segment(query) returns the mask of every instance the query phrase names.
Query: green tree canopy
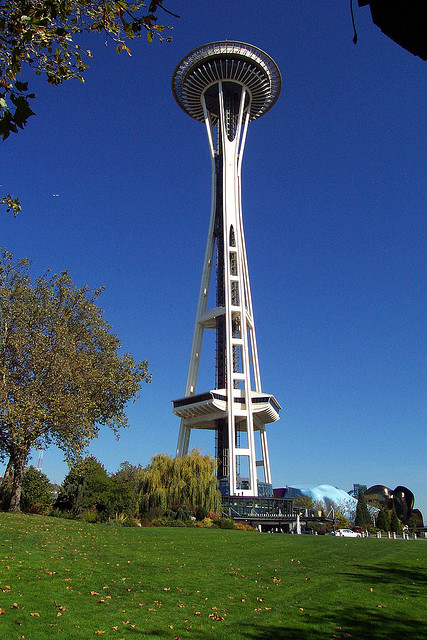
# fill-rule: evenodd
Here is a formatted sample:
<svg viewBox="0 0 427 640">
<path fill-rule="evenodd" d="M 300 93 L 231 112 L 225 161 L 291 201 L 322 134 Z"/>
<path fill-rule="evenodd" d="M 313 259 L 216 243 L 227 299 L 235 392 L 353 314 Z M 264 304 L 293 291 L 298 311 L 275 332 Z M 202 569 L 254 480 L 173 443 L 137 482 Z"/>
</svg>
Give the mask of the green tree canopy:
<svg viewBox="0 0 427 640">
<path fill-rule="evenodd" d="M 60 493 L 57 501 L 57 505 L 64 510 L 70 511 L 75 515 L 79 515 L 85 510 L 96 506 L 101 512 L 106 510 L 108 503 L 108 498 L 111 485 L 110 477 L 102 464 L 94 456 L 87 456 L 87 457 L 73 465 L 62 484 Z"/>
<path fill-rule="evenodd" d="M 23 511 L 30 511 L 38 506 L 50 506 L 53 502 L 53 497 L 52 486 L 47 476 L 33 466 L 31 466 L 24 471 L 22 485 L 21 504 Z"/>
<path fill-rule="evenodd" d="M 147 362 L 136 363 L 131 355 L 120 353 L 121 345 L 96 303 L 103 287 L 91 292 L 87 286 L 75 287 L 68 273 L 42 275 L 32 284 L 29 271 L 30 263 L 25 259 L 14 265 L 11 253 L 3 252 L 0 261 L 2 279 L 0 291 L 3 320 L 0 349 L 0 452 L 9 458 L 5 479 L 13 475 L 13 486 L 10 510 L 19 510 L 20 496 L 23 470 L 31 448 L 36 447 L 43 449 L 53 444 L 60 448 L 68 461 L 76 461 L 85 450 L 90 440 L 96 437 L 101 426 L 108 426 L 118 435 L 119 428 L 129 426 L 125 411 L 127 402 L 137 396 L 142 381 L 150 382 Z"/>
<path fill-rule="evenodd" d="M 29 102 L 37 96 L 29 90 L 29 83 L 20 77 L 26 69 L 38 76 L 45 75 L 49 84 L 58 85 L 67 80 L 76 78 L 84 82 L 83 74 L 92 55 L 91 51 L 77 41 L 82 33 L 104 33 L 105 44 L 112 41 L 118 54 L 125 50 L 130 56 L 129 42 L 146 32 L 149 43 L 156 36 L 161 40 L 171 41 L 170 35 L 164 38 L 163 33 L 165 27 L 157 23 L 157 14 L 159 10 L 178 17 L 163 6 L 163 0 L 138 1 L 130 2 L 123 0 L 50 0 L 46 2 L 38 0 L 0 0 L 0 136 L 4 141 L 12 133 L 16 133 L 26 125 L 28 120 L 34 114 Z M 0 204 L 5 204 L 7 212 L 12 211 L 15 216 L 22 210 L 19 199 L 9 194 L 0 197 Z"/>
<path fill-rule="evenodd" d="M 335 517 L 338 528 L 348 528 L 349 524 L 348 520 L 342 513 L 338 511 L 339 512 L 335 512 Z"/>
<path fill-rule="evenodd" d="M 297 495 L 294 500 L 293 505 L 294 507 L 298 507 L 309 508 L 313 509 L 315 505 L 314 504 L 313 500 L 310 496 L 298 495 Z"/>
<path fill-rule="evenodd" d="M 390 513 L 386 507 L 384 506 L 379 506 L 380 510 L 378 513 L 376 521 L 376 526 L 380 529 L 385 532 L 390 531 Z"/>
<path fill-rule="evenodd" d="M 139 492 L 139 488 L 143 471 L 141 465 L 135 466 L 126 461 L 121 463 L 118 471 L 111 476 L 111 484 L 110 509 L 113 513 L 113 515 L 122 513 L 128 516 L 134 516 L 138 513 Z"/>
<path fill-rule="evenodd" d="M 135 467 L 126 462 L 120 465 L 120 470 L 115 474 L 109 475 L 103 465 L 92 455 L 87 457 L 73 465 L 63 482 L 56 504 L 62 511 L 67 511 L 76 517 L 89 509 L 93 510 L 100 521 L 121 514 L 131 517 L 136 515 L 138 502 L 139 477 L 141 473 L 141 466 Z"/>
<path fill-rule="evenodd" d="M 399 534 L 402 533 L 402 525 L 397 515 L 394 502 L 393 503 L 390 520 L 390 530 L 395 533 Z"/>
<path fill-rule="evenodd" d="M 355 525 L 363 528 L 367 525 L 371 524 L 371 517 L 367 506 L 365 497 L 363 491 L 360 491 L 358 497 L 358 502 L 356 508 Z"/>
<path fill-rule="evenodd" d="M 199 507 L 207 512 L 212 511 L 219 513 L 221 506 L 221 497 L 217 487 L 217 480 L 215 474 L 215 462 L 209 455 L 203 456 L 195 449 L 190 454 L 186 456 L 173 458 L 166 454 L 160 454 L 153 457 L 151 464 L 142 472 L 140 491 L 140 513 L 147 512 L 153 508 L 160 508 L 164 510 L 180 507 L 188 507 L 195 512 Z"/>
<path fill-rule="evenodd" d="M 4 140 L 13 132 L 23 128 L 30 116 L 34 114 L 28 101 L 36 96 L 28 90 L 28 82 L 22 82 L 19 78 L 25 66 L 37 75 L 45 75 L 49 84 L 57 85 L 68 79 L 77 78 L 83 81 L 83 74 L 92 55 L 90 50 L 83 48 L 76 40 L 81 33 L 103 33 L 107 40 L 113 42 L 118 53 L 125 51 L 130 55 L 129 41 L 145 32 L 150 42 L 156 34 L 161 38 L 165 27 L 157 24 L 157 12 L 160 8 L 169 13 L 163 6 L 163 0 L 140 1 L 128 2 L 121 0 L 100 1 L 96 0 L 51 0 L 44 2 L 37 0 L 0 0 L 0 135 Z"/>
</svg>

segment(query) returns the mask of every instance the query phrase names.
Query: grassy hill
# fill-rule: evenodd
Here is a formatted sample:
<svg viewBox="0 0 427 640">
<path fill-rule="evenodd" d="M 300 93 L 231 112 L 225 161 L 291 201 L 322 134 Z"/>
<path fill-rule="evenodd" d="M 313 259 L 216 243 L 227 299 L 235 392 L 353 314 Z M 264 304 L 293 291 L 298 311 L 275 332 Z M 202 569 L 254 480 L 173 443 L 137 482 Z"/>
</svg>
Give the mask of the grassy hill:
<svg viewBox="0 0 427 640">
<path fill-rule="evenodd" d="M 50 637 L 78 640 L 101 636 L 107 640 L 136 639 L 145 636 L 163 639 L 260 639 L 316 640 L 333 638 L 423 640 L 427 626 L 427 604 L 425 596 L 427 573 L 427 540 L 350 539 L 318 536 L 300 536 L 189 528 L 127 528 L 105 525 L 96 525 L 44 517 L 1 513 L 0 521 L 0 640 L 46 640 Z"/>
</svg>

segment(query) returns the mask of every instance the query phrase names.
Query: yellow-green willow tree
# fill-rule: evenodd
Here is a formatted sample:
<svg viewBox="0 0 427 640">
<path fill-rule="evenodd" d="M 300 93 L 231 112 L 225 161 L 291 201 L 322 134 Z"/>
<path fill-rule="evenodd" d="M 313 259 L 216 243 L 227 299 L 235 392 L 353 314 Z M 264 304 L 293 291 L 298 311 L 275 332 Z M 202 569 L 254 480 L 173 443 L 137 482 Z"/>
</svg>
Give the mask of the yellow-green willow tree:
<svg viewBox="0 0 427 640">
<path fill-rule="evenodd" d="M 103 312 L 96 304 L 103 287 L 91 292 L 87 286 L 75 287 L 67 271 L 58 275 L 48 273 L 32 282 L 30 275 L 30 262 L 24 259 L 14 265 L 12 255 L 5 250 L 0 257 L 0 309 L 2 313 L 0 332 L 0 457 L 9 460 L 4 480 L 12 485 L 10 511 L 19 511 L 23 471 L 32 447 L 44 449 L 53 444 L 59 447 L 70 462 L 79 458 L 91 440 L 96 437 L 101 426 L 109 426 L 117 435 L 120 428 L 129 426 L 125 411 L 127 402 L 136 397 L 143 381 L 150 382 L 147 360 L 137 364 L 131 355 L 120 353 L 121 343 L 103 317 Z"/>
<path fill-rule="evenodd" d="M 215 462 L 209 455 L 203 456 L 196 450 L 192 450 L 189 455 L 172 459 L 168 454 L 160 454 L 153 457 L 151 463 L 141 474 L 140 497 L 140 513 L 146 512 L 153 508 L 160 507 L 163 511 L 178 506 L 186 506 L 193 510 L 200 508 L 218 513 L 221 509 L 221 497 L 217 487 L 217 480 L 215 474 Z"/>
</svg>

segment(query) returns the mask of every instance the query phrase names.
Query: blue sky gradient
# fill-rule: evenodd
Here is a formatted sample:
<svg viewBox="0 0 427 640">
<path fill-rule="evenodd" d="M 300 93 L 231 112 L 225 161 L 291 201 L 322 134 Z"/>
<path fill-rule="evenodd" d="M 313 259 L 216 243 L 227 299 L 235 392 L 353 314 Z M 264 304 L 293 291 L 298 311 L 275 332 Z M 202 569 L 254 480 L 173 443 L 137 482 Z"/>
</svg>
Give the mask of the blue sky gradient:
<svg viewBox="0 0 427 640">
<path fill-rule="evenodd" d="M 355 47 L 348 3 L 335 0 L 328 3 L 218 0 L 214 3 L 169 0 L 167 6 L 181 18 L 162 17 L 174 26 L 172 43 L 146 43 L 143 38 L 132 45 L 132 56 L 117 56 L 111 43 L 105 46 L 102 36 L 86 37 L 84 43 L 94 54 L 85 84 L 74 81 L 52 88 L 40 78 L 26 77 L 37 96 L 27 128 L 1 145 L 1 193 L 19 194 L 24 210 L 17 218 L 1 215 L 1 243 L 17 256 L 32 258 L 34 276 L 51 267 L 56 273 L 67 268 L 77 285 L 107 285 L 100 304 L 127 352 L 150 362 L 153 381 L 129 409 L 131 427 L 118 442 L 105 430 L 89 449 L 113 473 L 124 460 L 145 465 L 156 452 L 174 453 L 180 421 L 171 414 L 171 399 L 183 396 L 209 216 L 210 200 L 210 164 L 205 127 L 184 114 L 175 103 L 169 86 L 178 61 L 193 48 L 214 40 L 231 39 L 252 43 L 271 55 L 282 72 L 282 95 L 269 113 L 249 126 L 243 165 L 243 211 L 263 389 L 275 395 L 283 407 L 281 420 L 268 428 L 274 486 L 330 484 L 349 491 L 354 483 L 409 486 L 427 519 L 426 456 L 426 150 L 426 64 L 391 41 L 372 24 L 369 8 L 354 7 L 359 40 Z M 68 470 L 58 450 L 45 451 L 43 469 L 52 481 L 60 482 Z M 196 433 L 191 444 L 214 454 L 214 434 Z M 214 386 L 213 363 L 202 372 L 200 391 Z"/>
</svg>

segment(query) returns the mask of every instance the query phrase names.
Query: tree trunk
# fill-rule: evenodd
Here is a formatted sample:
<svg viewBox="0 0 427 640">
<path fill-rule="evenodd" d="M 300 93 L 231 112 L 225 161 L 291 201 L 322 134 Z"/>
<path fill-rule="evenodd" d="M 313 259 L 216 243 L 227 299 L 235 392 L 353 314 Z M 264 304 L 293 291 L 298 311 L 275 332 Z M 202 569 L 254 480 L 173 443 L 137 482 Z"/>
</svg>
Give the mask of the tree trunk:
<svg viewBox="0 0 427 640">
<path fill-rule="evenodd" d="M 10 493 L 14 475 L 13 462 L 12 457 L 10 457 L 5 471 L 2 479 L 0 483 L 0 508 L 3 510 L 7 509 L 10 503 Z"/>
<path fill-rule="evenodd" d="M 22 484 L 24 471 L 29 452 L 20 450 L 13 457 L 13 461 L 14 473 L 11 497 L 9 509 L 9 512 L 20 513 L 20 504 Z"/>
<path fill-rule="evenodd" d="M 13 460 L 11 455 L 10 457 L 0 485 L 0 491 L 6 488 L 13 480 L 14 475 Z"/>
</svg>

